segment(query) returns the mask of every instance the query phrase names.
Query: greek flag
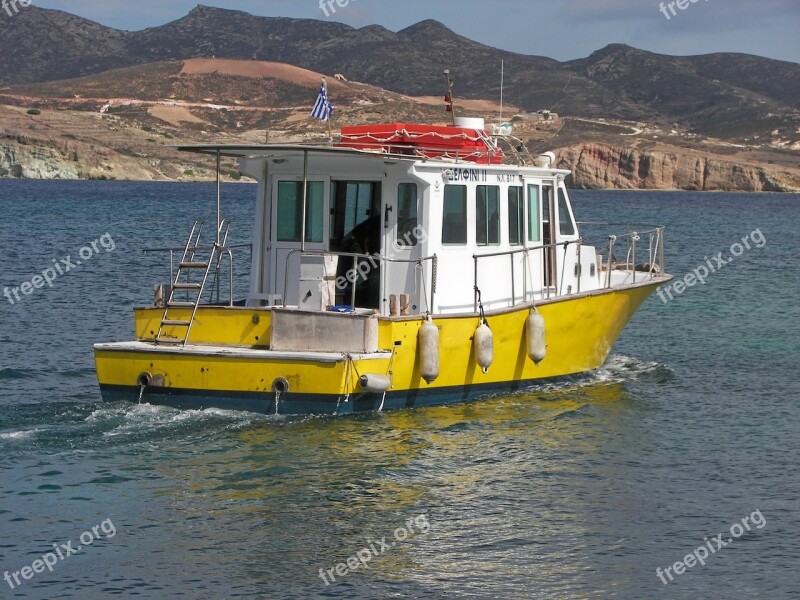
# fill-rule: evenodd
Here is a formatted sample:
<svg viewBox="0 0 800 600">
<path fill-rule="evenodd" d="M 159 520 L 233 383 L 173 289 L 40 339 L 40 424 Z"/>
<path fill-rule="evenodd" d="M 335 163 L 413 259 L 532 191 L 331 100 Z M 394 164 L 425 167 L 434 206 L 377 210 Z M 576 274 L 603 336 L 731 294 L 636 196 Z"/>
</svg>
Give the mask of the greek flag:
<svg viewBox="0 0 800 600">
<path fill-rule="evenodd" d="M 327 121 L 333 112 L 333 107 L 327 95 L 326 81 L 323 78 L 320 91 L 313 109 L 311 113 L 312 117 L 319 119 L 323 121 Z"/>
</svg>

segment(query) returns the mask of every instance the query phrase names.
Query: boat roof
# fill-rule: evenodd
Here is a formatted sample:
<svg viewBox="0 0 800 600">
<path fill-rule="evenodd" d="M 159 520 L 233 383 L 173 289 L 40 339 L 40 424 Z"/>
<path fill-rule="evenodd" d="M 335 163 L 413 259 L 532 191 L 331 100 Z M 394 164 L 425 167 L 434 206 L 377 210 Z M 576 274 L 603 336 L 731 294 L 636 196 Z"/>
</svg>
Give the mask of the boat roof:
<svg viewBox="0 0 800 600">
<path fill-rule="evenodd" d="M 479 164 L 464 160 L 457 160 L 391 153 L 373 149 L 358 149 L 344 147 L 296 144 L 292 145 L 274 144 L 241 145 L 221 144 L 207 144 L 205 145 L 180 145 L 175 147 L 180 151 L 231 158 L 244 159 L 265 159 L 288 158 L 306 153 L 313 155 L 335 157 L 356 157 L 365 159 L 403 161 L 410 163 L 440 166 L 447 168 L 459 167 L 487 169 L 497 169 L 532 172 L 539 174 L 546 173 L 550 175 L 570 175 L 569 170 L 552 167 L 525 166 L 517 164 Z"/>
<path fill-rule="evenodd" d="M 176 146 L 179 151 L 191 152 L 216 156 L 218 152 L 222 157 L 243 158 L 273 158 L 283 154 L 291 154 L 307 152 L 316 154 L 349 155 L 365 157 L 373 156 L 379 158 L 389 157 L 396 158 L 402 158 L 413 161 L 420 160 L 416 157 L 398 156 L 382 153 L 366 151 L 348 148 L 305 145 L 281 145 L 271 144 L 249 145 L 239 145 L 219 144 L 217 145 L 186 145 Z"/>
</svg>

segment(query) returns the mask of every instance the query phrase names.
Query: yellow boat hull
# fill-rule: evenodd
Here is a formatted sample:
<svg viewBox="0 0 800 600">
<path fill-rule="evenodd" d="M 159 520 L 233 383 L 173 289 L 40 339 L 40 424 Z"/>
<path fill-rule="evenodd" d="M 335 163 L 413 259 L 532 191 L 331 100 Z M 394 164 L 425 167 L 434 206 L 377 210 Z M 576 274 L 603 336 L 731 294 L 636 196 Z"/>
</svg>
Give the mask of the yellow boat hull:
<svg viewBox="0 0 800 600">
<path fill-rule="evenodd" d="M 271 310 L 204 306 L 199 309 L 186 346 L 156 345 L 154 339 L 163 311 L 155 308 L 136 310 L 136 342 L 95 345 L 95 361 L 102 394 L 106 401 L 142 399 L 147 402 L 186 408 L 219 408 L 283 414 L 337 414 L 468 401 L 492 393 L 517 391 L 547 380 L 588 372 L 601 366 L 630 318 L 653 291 L 670 277 L 666 276 L 640 284 L 564 297 L 536 305 L 545 321 L 547 356 L 538 366 L 528 357 L 525 324 L 531 308 L 527 305 L 486 314 L 494 339 L 494 360 L 485 374 L 477 362 L 471 339 L 480 322 L 477 315 L 440 316 L 433 319 L 440 332 L 440 374 L 430 385 L 421 376 L 417 333 L 423 322 L 419 317 L 379 317 L 377 353 L 316 352 L 282 352 L 269 349 Z M 392 386 L 384 393 L 363 391 L 358 378 L 366 373 L 388 376 Z M 140 386 L 142 377 L 150 376 L 147 386 Z"/>
</svg>

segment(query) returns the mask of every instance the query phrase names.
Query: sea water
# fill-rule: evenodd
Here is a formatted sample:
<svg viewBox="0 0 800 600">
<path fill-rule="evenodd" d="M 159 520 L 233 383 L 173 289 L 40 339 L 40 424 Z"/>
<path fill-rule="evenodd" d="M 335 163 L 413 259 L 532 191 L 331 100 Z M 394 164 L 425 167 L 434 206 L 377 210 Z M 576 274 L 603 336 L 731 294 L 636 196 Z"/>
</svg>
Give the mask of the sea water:
<svg viewBox="0 0 800 600">
<path fill-rule="evenodd" d="M 169 280 L 167 255 L 142 255 L 146 247 L 182 246 L 194 219 L 215 220 L 214 187 L 203 184 L 0 181 L 0 289 L 32 281 L 30 294 L 0 299 L 0 572 L 4 597 L 299 598 L 796 598 L 800 532 L 799 275 L 800 197 L 791 195 L 609 192 L 572 192 L 578 220 L 664 224 L 667 228 L 666 270 L 683 279 L 722 252 L 727 264 L 665 301 L 655 294 L 632 320 L 603 368 L 571 382 L 461 405 L 339 418 L 289 418 L 214 410 L 185 411 L 134 403 L 102 404 L 93 367 L 91 344 L 132 338 L 132 306 L 152 303 L 153 284 Z M 233 220 L 232 243 L 250 242 L 255 187 L 243 184 L 224 187 L 223 213 Z M 59 264 L 63 272 L 38 288 L 32 278 Z M 758 229 L 765 243 L 741 250 L 735 245 Z M 246 273 L 250 258 L 245 248 L 234 254 L 237 273 Z"/>
</svg>

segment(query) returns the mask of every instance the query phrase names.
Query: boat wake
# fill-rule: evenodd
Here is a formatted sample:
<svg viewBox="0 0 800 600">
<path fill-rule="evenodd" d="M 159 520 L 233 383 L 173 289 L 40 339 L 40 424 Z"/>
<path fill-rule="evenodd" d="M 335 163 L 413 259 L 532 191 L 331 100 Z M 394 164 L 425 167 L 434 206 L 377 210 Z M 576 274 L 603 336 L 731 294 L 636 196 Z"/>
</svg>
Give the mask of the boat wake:
<svg viewBox="0 0 800 600">
<path fill-rule="evenodd" d="M 0 440 L 7 441 L 11 441 L 28 439 L 32 437 L 41 430 L 37 429 L 32 429 L 30 430 L 26 430 L 7 432 L 0 433 Z"/>
<path fill-rule="evenodd" d="M 277 420 L 274 415 L 259 415 L 252 413 L 211 408 L 202 410 L 182 410 L 144 403 L 135 405 L 114 405 L 102 406 L 85 418 L 86 422 L 100 425 L 103 430 L 102 435 L 106 438 L 153 436 L 159 437 L 165 433 L 194 431 L 208 429 L 217 430 L 221 429 L 236 430 L 250 426 L 256 421 L 268 422 Z"/>
<path fill-rule="evenodd" d="M 99 405 L 59 404 L 57 410 L 44 410 L 44 405 L 31 405 L 32 413 L 7 424 L 7 429 L 0 432 L 0 446 L 12 451 L 26 453 L 26 449 L 46 447 L 63 450 L 65 445 L 75 450 L 92 452 L 110 446 L 158 442 L 165 439 L 185 439 L 189 443 L 196 443 L 198 438 L 262 427 L 314 419 L 314 416 L 294 417 L 259 414 L 213 408 L 202 410 L 180 410 L 165 406 L 119 402 Z M 535 386 L 523 391 L 523 395 L 533 394 L 540 399 L 560 400 L 575 393 L 583 394 L 588 388 L 613 384 L 643 383 L 648 385 L 668 383 L 676 378 L 673 371 L 664 365 L 623 355 L 611 355 L 602 367 L 591 373 Z M 508 399 L 506 393 L 495 396 Z"/>
<path fill-rule="evenodd" d="M 265 415 L 212 408 L 204 410 L 179 410 L 169 407 L 146 404 L 134 405 L 120 402 L 100 405 L 68 404 L 30 405 L 31 413 L 23 416 L 0 431 L 0 448 L 19 456 L 48 447 L 54 455 L 63 452 L 95 452 L 119 445 L 157 444 L 168 439 L 186 440 L 191 445 L 200 438 L 235 432 L 263 424 L 274 424 L 287 420 L 286 416 Z M 48 405 L 50 410 L 43 411 Z"/>
<path fill-rule="evenodd" d="M 604 364 L 591 375 L 592 382 L 606 382 L 621 383 L 633 381 L 639 381 L 655 383 L 666 383 L 674 379 L 674 372 L 666 366 L 656 362 L 649 362 L 623 355 L 611 355 Z"/>
</svg>

